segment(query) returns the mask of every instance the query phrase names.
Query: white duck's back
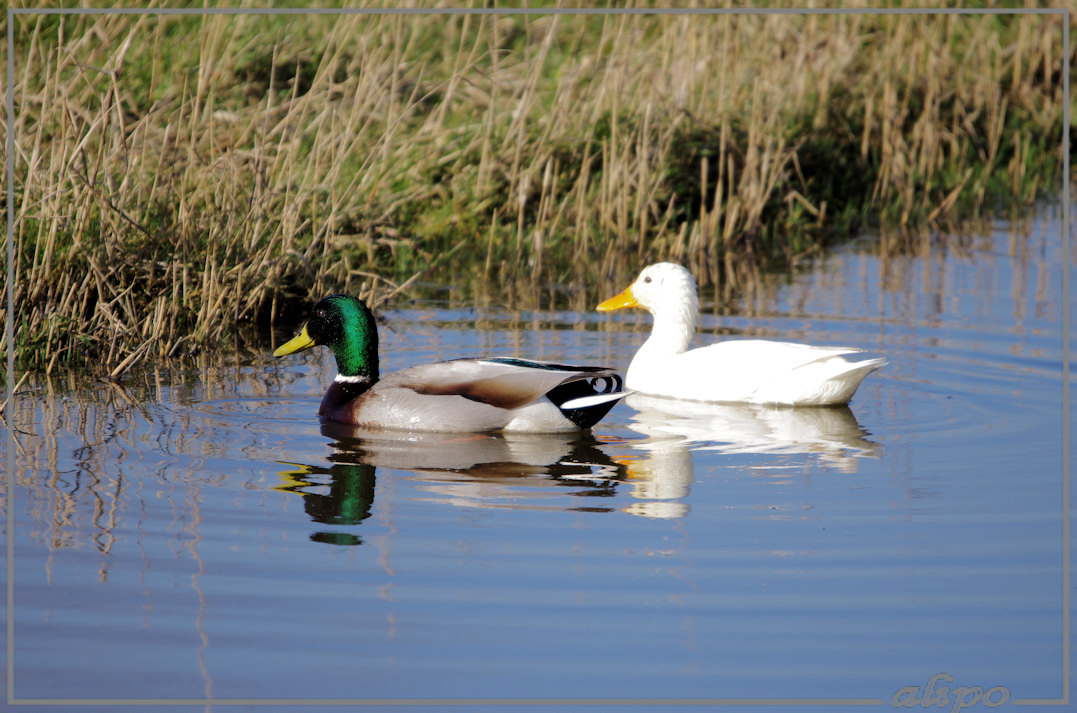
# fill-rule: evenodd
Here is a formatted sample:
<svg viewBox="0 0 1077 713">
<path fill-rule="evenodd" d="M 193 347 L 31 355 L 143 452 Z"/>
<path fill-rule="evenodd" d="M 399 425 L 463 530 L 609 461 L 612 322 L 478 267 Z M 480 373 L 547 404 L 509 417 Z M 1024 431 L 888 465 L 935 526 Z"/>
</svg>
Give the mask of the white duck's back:
<svg viewBox="0 0 1077 713">
<path fill-rule="evenodd" d="M 851 348 L 825 347 L 761 340 L 731 340 L 654 359 L 642 349 L 633 360 L 626 375 L 626 386 L 631 390 L 681 399 L 716 402 L 770 403 L 809 406 L 830 405 L 847 403 L 865 377 L 885 363 L 883 359 L 847 359 L 862 352 Z"/>
<path fill-rule="evenodd" d="M 646 307 L 655 318 L 652 333 L 633 359 L 626 375 L 626 388 L 644 393 L 698 401 L 767 403 L 806 406 L 838 405 L 848 402 L 867 375 L 885 364 L 882 358 L 854 358 L 864 353 L 858 349 L 842 347 L 825 347 L 761 340 L 733 340 L 689 350 L 698 322 L 698 299 L 695 281 L 686 269 L 671 263 L 658 263 L 645 268 L 635 282 L 621 294 L 600 304 L 600 311 L 631 306 Z"/>
</svg>

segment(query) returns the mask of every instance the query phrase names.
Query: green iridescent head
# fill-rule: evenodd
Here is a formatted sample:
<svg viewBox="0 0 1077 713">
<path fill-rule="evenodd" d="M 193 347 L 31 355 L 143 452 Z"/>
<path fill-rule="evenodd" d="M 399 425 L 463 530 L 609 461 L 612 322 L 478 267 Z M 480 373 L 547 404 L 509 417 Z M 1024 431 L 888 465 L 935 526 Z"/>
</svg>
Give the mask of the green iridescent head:
<svg viewBox="0 0 1077 713">
<path fill-rule="evenodd" d="M 338 294 L 326 297 L 317 303 L 310 318 L 300 334 L 274 351 L 273 356 L 278 357 L 304 350 L 319 345 L 328 346 L 335 356 L 339 374 L 346 377 L 366 377 L 375 381 L 378 377 L 378 339 L 375 319 L 367 306 L 359 299 L 349 295 Z"/>
</svg>

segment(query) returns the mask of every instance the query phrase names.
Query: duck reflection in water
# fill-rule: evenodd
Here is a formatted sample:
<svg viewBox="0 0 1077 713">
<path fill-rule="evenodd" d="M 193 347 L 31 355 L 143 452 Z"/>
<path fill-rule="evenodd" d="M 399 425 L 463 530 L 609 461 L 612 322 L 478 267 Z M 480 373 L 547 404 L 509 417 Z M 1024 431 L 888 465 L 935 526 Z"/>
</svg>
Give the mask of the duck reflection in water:
<svg viewBox="0 0 1077 713">
<path fill-rule="evenodd" d="M 302 495 L 306 512 L 315 522 L 342 527 L 357 526 L 371 514 L 375 494 L 376 468 L 409 471 L 407 475 L 428 498 L 462 507 L 503 507 L 604 512 L 616 509 L 595 500 L 614 496 L 617 485 L 625 480 L 626 467 L 603 451 L 602 444 L 589 433 L 553 434 L 445 434 L 421 432 L 383 432 L 327 421 L 322 424 L 321 433 L 332 441 L 333 450 L 328 467 L 288 463 L 291 468 L 279 473 L 282 482 L 275 489 Z M 362 538 L 349 531 L 314 532 L 311 539 L 332 544 L 362 545 Z M 585 505 L 575 498 L 589 498 Z"/>
<path fill-rule="evenodd" d="M 881 445 L 870 440 L 848 406 L 800 408 L 686 401 L 638 394 L 629 395 L 625 403 L 637 411 L 628 427 L 648 437 L 630 443 L 641 453 L 617 458 L 626 469 L 633 496 L 640 501 L 628 507 L 626 512 L 652 518 L 673 518 L 686 516 L 690 508 L 685 501 L 694 480 L 692 451 L 709 451 L 728 454 L 798 455 L 815 457 L 825 466 L 843 472 L 856 472 L 858 458 L 878 458 L 883 450 Z"/>
<path fill-rule="evenodd" d="M 856 472 L 859 458 L 878 458 L 883 446 L 871 440 L 848 406 L 798 408 L 692 402 L 633 394 L 625 402 L 637 411 L 628 425 L 645 438 L 617 440 L 615 455 L 606 454 L 613 444 L 603 443 L 590 434 L 447 434 L 374 431 L 326 421 L 320 432 L 331 441 L 334 450 L 328 466 L 297 465 L 281 473 L 279 490 L 301 494 L 307 514 L 316 522 L 340 528 L 311 534 L 313 540 L 334 544 L 362 544 L 362 538 L 353 531 L 373 510 L 376 468 L 400 471 L 424 498 L 460 507 L 550 509 L 601 512 L 620 510 L 631 515 L 667 519 L 684 517 L 690 512 L 689 497 L 694 478 L 693 454 L 704 451 L 730 455 L 797 456 L 814 458 L 824 467 L 841 472 Z M 625 485 L 634 501 L 625 507 L 614 505 L 610 499 Z M 765 473 L 774 474 L 775 463 L 767 463 Z"/>
<path fill-rule="evenodd" d="M 370 516 L 375 493 L 375 470 L 373 466 L 361 463 L 336 463 L 327 468 L 315 466 L 287 463 L 294 468 L 280 472 L 281 484 L 274 488 L 280 491 L 296 493 L 302 496 L 305 511 L 314 522 L 335 526 L 355 526 Z M 315 541 L 339 545 L 362 545 L 362 538 L 351 531 L 316 531 L 309 536 Z"/>
</svg>

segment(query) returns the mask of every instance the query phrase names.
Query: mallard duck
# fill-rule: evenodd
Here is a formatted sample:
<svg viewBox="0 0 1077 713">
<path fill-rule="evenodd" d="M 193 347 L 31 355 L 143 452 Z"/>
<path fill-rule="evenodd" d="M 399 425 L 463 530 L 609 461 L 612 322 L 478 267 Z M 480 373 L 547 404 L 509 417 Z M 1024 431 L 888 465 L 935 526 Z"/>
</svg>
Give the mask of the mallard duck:
<svg viewBox="0 0 1077 713">
<path fill-rule="evenodd" d="M 514 358 L 459 359 L 410 367 L 379 378 L 378 341 L 376 322 L 370 310 L 360 299 L 347 295 L 332 295 L 318 302 L 301 333 L 272 352 L 276 358 L 323 344 L 332 349 L 339 373 L 321 401 L 319 415 L 329 420 L 368 428 L 450 432 L 561 432 L 591 428 L 623 395 L 621 375 L 604 367 L 567 365 Z"/>
<path fill-rule="evenodd" d="M 866 376 L 887 363 L 881 358 L 848 359 L 863 352 L 856 348 L 815 346 L 763 340 L 733 340 L 689 350 L 698 322 L 698 298 L 696 284 L 688 269 L 674 263 L 658 263 L 646 267 L 628 289 L 596 306 L 600 312 L 636 306 L 648 309 L 654 317 L 652 333 L 633 358 L 626 374 L 626 387 L 632 391 L 687 400 L 812 406 L 841 405 L 849 401 Z"/>
</svg>

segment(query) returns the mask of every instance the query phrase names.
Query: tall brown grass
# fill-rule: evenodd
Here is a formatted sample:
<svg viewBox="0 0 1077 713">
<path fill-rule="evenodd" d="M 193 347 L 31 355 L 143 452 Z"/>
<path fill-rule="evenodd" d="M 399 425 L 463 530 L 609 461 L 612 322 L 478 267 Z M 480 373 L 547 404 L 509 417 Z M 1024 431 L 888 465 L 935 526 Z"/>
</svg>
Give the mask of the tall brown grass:
<svg viewBox="0 0 1077 713">
<path fill-rule="evenodd" d="M 1062 30 L 1060 15 L 475 15 L 205 16 L 28 14 L 15 16 L 14 152 L 16 349 L 21 366 L 52 371 L 58 365 L 90 365 L 116 376 L 139 360 L 168 358 L 198 347 L 229 348 L 246 325 L 271 326 L 293 318 L 297 300 L 350 289 L 377 303 L 417 276 L 465 285 L 473 298 L 514 285 L 559 285 L 590 300 L 623 283 L 647 261 L 669 259 L 685 262 L 702 281 L 735 289 L 756 271 L 812 253 L 831 236 L 873 219 L 897 225 L 942 223 L 989 208 L 1001 196 L 1027 202 L 1049 192 L 1061 164 Z"/>
</svg>

